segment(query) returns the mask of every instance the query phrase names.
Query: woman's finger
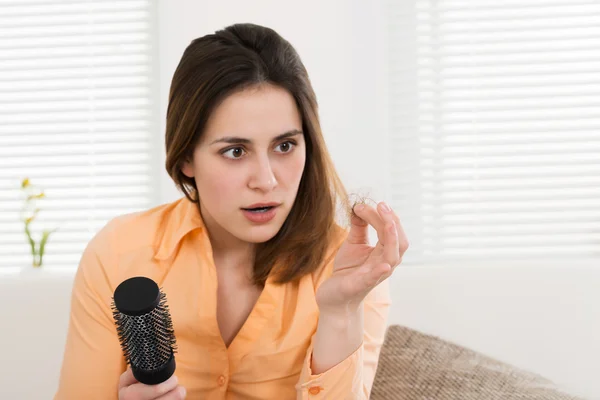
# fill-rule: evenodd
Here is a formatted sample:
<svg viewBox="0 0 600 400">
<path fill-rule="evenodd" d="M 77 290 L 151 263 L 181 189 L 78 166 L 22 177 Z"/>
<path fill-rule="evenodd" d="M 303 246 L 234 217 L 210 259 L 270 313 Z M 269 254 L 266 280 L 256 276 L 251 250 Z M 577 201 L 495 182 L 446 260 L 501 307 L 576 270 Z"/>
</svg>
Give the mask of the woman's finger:
<svg viewBox="0 0 600 400">
<path fill-rule="evenodd" d="M 180 386 L 179 386 L 168 393 L 154 400 L 180 400 L 185 399 L 186 395 L 186 391 L 184 387 Z"/>
<path fill-rule="evenodd" d="M 398 237 L 398 232 L 394 221 L 392 221 L 386 225 L 385 240 L 383 244 L 383 256 L 384 262 L 388 263 L 392 268 L 396 267 L 400 262 L 399 244 Z"/>
<path fill-rule="evenodd" d="M 395 213 L 385 202 L 378 203 L 378 211 L 385 224 L 384 240 L 379 242 L 383 247 L 382 255 L 383 255 L 385 262 L 389 263 L 394 268 L 399 264 L 403 253 L 400 250 L 399 229 L 397 225 L 399 223 L 399 219 Z"/>
<path fill-rule="evenodd" d="M 394 266 L 398 265 L 404 254 L 408 248 L 409 244 L 398 215 L 388 206 L 383 202 L 379 204 L 378 210 L 382 219 L 386 224 L 394 221 L 397 236 L 397 240 L 398 246 L 397 245 L 398 261 L 396 264 L 390 264 Z"/>
<path fill-rule="evenodd" d="M 377 204 L 377 208 L 364 204 L 362 208 L 358 206 L 354 209 L 356 215 L 370 225 L 373 226 L 377 233 L 379 244 L 384 245 L 390 238 L 390 234 L 386 232 L 386 228 L 392 221 L 395 225 L 396 233 L 395 243 L 390 245 L 388 242 L 388 251 L 390 246 L 395 247 L 395 256 L 391 256 L 391 252 L 385 251 L 385 261 L 390 262 L 393 268 L 398 265 L 409 246 L 408 240 L 398 216 L 384 201 Z"/>
<path fill-rule="evenodd" d="M 370 225 L 376 230 L 379 242 L 382 243 L 384 239 L 385 223 L 380 214 L 375 208 L 367 204 L 361 204 L 354 207 L 354 213 L 360 218 L 366 222 Z"/>
<path fill-rule="evenodd" d="M 126 371 L 122 374 L 121 375 L 119 381 L 119 388 L 123 388 L 131 385 L 138 382 L 136 378 L 133 375 L 132 371 L 130 367 L 128 367 Z"/>
<path fill-rule="evenodd" d="M 136 383 L 127 387 L 123 391 L 123 395 L 127 396 L 135 394 L 132 398 L 139 399 L 156 399 L 170 392 L 178 386 L 178 381 L 177 377 L 173 374 L 168 380 L 156 385 L 148 385 L 140 383 Z"/>
<path fill-rule="evenodd" d="M 399 255 L 401 259 L 402 257 L 409 247 L 409 243 L 399 218 L 395 211 L 391 210 L 392 219 L 393 219 L 396 226 L 397 233 L 398 237 L 399 249 Z"/>
<path fill-rule="evenodd" d="M 351 216 L 351 224 L 349 233 L 347 239 L 351 244 L 362 244 L 369 245 L 369 238 L 368 232 L 369 224 L 357 215 L 356 214 Z"/>
</svg>

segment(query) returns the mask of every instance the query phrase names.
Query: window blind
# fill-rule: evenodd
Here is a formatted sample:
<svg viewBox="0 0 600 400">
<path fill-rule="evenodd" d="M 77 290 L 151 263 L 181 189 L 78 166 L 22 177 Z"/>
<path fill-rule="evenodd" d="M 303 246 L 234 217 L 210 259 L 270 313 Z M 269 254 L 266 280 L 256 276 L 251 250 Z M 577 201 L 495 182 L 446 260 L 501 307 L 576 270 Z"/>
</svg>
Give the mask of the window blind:
<svg viewBox="0 0 600 400">
<path fill-rule="evenodd" d="M 596 1 L 566 1 L 514 0 L 502 1 L 417 0 L 404 2 L 390 2 L 389 32 L 391 100 L 392 201 L 399 211 L 412 246 L 404 259 L 407 264 L 463 263 L 540 261 L 598 263 L 600 256 L 600 3 Z"/>
<path fill-rule="evenodd" d="M 21 180 L 27 177 L 34 186 L 44 190 L 45 198 L 37 202 L 41 210 L 31 225 L 32 235 L 38 240 L 43 229 L 58 229 L 47 243 L 43 263 L 45 267 L 76 268 L 85 245 L 100 228 L 114 216 L 143 209 L 153 204 L 156 193 L 154 181 L 155 171 L 156 104 L 152 100 L 156 87 L 154 21 L 152 0 L 88 1 L 0 1 L 0 268 L 29 268 L 33 261 L 21 219 L 25 196 L 21 190 Z"/>
</svg>

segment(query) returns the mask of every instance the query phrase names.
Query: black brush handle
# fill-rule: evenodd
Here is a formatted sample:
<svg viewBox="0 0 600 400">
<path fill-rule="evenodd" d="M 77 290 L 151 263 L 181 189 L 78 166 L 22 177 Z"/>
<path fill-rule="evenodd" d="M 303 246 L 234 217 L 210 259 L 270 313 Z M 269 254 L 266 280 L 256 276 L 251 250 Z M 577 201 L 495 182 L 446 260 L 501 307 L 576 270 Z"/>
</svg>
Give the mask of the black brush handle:
<svg viewBox="0 0 600 400">
<path fill-rule="evenodd" d="M 176 368 L 176 364 L 175 359 L 172 353 L 171 356 L 167 363 L 155 370 L 146 370 L 132 366 L 132 372 L 134 377 L 140 382 L 149 385 L 154 385 L 159 384 L 169 379 L 174 373 Z"/>
<path fill-rule="evenodd" d="M 120 342 L 126 362 L 130 365 L 134 376 L 141 383 L 152 385 L 164 382 L 174 374 L 176 366 L 174 354 L 176 349 L 174 333 L 170 315 L 166 301 L 166 296 L 152 279 L 140 276 L 127 279 L 116 288 L 113 299 L 113 314 Z"/>
</svg>

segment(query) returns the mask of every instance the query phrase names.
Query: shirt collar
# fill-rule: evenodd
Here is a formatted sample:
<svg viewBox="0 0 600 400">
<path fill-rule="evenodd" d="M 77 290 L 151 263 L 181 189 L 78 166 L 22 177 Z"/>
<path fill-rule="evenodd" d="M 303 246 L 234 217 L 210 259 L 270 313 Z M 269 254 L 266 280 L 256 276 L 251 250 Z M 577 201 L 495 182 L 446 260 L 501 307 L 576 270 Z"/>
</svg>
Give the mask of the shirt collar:
<svg viewBox="0 0 600 400">
<path fill-rule="evenodd" d="M 171 256 L 185 236 L 192 231 L 199 229 L 206 230 L 200 214 L 197 204 L 184 197 L 175 202 L 172 209 L 167 212 L 165 228 L 163 232 L 154 257 L 158 260 L 163 260 L 167 259 Z"/>
</svg>

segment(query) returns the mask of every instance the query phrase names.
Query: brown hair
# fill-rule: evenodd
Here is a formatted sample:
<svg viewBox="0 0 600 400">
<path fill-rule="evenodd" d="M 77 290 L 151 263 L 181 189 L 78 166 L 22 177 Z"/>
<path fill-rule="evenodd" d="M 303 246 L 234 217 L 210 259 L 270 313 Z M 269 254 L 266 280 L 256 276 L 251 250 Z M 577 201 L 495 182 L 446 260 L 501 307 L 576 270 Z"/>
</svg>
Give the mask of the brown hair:
<svg viewBox="0 0 600 400">
<path fill-rule="evenodd" d="M 293 281 L 314 271 L 321 266 L 336 236 L 336 210 L 339 202 L 344 216 L 349 217 L 352 209 L 349 205 L 347 193 L 335 169 L 325 144 L 319 121 L 317 100 L 304 65 L 293 46 L 272 29 L 254 24 L 245 23 L 232 25 L 216 32 L 193 40 L 185 50 L 173 77 L 170 89 L 166 126 L 166 169 L 171 177 L 189 200 L 196 203 L 200 201 L 194 179 L 184 175 L 182 171 L 183 163 L 191 158 L 211 113 L 229 94 L 262 84 L 271 84 L 287 90 L 295 100 L 302 119 L 306 148 L 306 163 L 296 199 L 289 215 L 277 235 L 267 242 L 258 244 L 256 248 L 253 280 L 255 284 L 262 286 L 272 271 L 276 274 L 276 282 L 283 283 Z M 273 270 L 276 264 L 284 267 Z"/>
</svg>

